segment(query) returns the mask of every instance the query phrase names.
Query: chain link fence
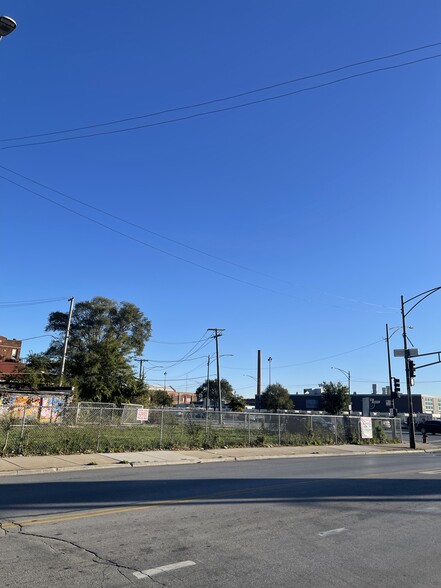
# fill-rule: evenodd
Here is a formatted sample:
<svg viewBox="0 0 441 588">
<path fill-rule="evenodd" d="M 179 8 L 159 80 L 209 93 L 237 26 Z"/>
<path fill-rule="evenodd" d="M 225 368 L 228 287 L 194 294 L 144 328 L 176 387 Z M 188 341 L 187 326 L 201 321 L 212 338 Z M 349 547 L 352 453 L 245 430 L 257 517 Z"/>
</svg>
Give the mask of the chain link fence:
<svg viewBox="0 0 441 588">
<path fill-rule="evenodd" d="M 137 451 L 159 449 L 209 448 L 243 446 L 304 445 L 377 443 L 402 442 L 401 421 L 397 418 L 372 418 L 372 439 L 364 439 L 362 433 L 361 417 L 281 414 L 250 412 L 208 412 L 201 410 L 144 409 L 140 406 L 128 405 L 120 408 L 110 405 L 78 405 L 69 406 L 57 411 L 49 409 L 44 413 L 29 406 L 14 407 L 0 413 L 0 455 L 43 455 L 100 452 Z"/>
</svg>

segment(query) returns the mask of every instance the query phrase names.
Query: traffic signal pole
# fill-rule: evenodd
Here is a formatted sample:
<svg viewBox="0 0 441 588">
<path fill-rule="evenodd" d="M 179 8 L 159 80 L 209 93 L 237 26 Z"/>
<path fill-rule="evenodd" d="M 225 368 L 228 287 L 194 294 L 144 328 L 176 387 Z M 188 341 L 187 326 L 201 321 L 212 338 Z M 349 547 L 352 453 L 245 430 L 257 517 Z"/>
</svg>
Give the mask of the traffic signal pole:
<svg viewBox="0 0 441 588">
<path fill-rule="evenodd" d="M 405 365 L 406 383 L 408 403 L 409 422 L 408 426 L 409 430 L 410 449 L 416 449 L 415 430 L 415 426 L 413 408 L 413 403 L 411 387 L 411 380 L 409 362 L 409 351 L 407 345 L 406 323 L 405 318 L 406 316 L 403 296 L 401 296 L 401 308 L 403 332 L 404 352 Z"/>
</svg>

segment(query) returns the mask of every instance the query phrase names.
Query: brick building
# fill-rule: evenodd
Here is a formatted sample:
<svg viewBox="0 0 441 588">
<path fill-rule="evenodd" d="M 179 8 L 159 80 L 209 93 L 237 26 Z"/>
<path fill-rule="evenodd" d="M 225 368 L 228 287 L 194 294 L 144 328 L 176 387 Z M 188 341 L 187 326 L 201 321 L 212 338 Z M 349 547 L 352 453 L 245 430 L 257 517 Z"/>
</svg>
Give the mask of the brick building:
<svg viewBox="0 0 441 588">
<path fill-rule="evenodd" d="M 20 359 L 22 341 L 14 339 L 10 340 L 5 337 L 0 335 L 0 361 L 19 361 Z"/>
</svg>

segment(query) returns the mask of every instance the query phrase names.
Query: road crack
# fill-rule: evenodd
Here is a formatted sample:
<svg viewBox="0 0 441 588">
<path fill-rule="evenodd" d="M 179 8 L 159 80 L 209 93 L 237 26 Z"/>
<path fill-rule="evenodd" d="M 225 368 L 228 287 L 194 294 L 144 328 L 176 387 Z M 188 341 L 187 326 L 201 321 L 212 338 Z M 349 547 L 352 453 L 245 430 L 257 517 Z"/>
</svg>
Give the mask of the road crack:
<svg viewBox="0 0 441 588">
<path fill-rule="evenodd" d="M 8 521 L 8 524 L 12 524 L 17 526 L 19 530 L 18 534 L 21 536 L 30 537 L 41 539 L 44 544 L 50 549 L 56 552 L 57 550 L 47 542 L 47 540 L 61 543 L 77 549 L 92 556 L 93 562 L 102 565 L 112 566 L 122 573 L 122 570 L 126 570 L 132 573 L 140 571 L 134 568 L 119 563 L 115 561 L 101 556 L 96 552 L 70 540 L 65 539 L 58 537 L 54 537 L 32 532 L 25 532 L 23 526 L 14 521 Z M 7 536 L 11 531 L 3 528 L 0 522 L 0 527 L 4 532 Z"/>
</svg>

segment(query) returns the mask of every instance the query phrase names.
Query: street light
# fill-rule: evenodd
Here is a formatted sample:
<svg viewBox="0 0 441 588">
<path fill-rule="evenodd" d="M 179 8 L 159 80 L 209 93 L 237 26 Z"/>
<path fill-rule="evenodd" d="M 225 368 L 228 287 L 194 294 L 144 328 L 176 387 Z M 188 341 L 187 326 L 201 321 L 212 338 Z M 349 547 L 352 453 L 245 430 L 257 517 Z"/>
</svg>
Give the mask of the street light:
<svg viewBox="0 0 441 588">
<path fill-rule="evenodd" d="M 339 371 L 345 375 L 347 377 L 348 381 L 348 391 L 350 397 L 351 391 L 351 378 L 350 371 L 346 371 L 340 368 L 336 367 L 331 367 L 331 369 L 335 369 Z"/>
<path fill-rule="evenodd" d="M 164 391 L 166 391 L 166 383 L 167 373 L 165 370 L 164 375 Z"/>
<path fill-rule="evenodd" d="M 272 357 L 268 357 L 269 375 L 269 386 L 271 386 L 271 369 Z"/>
<path fill-rule="evenodd" d="M 7 16 L 0 16 L 0 40 L 14 31 L 16 27 L 16 22 L 11 18 Z"/>
<path fill-rule="evenodd" d="M 413 412 L 413 404 L 411 388 L 412 384 L 411 379 L 409 361 L 409 351 L 407 345 L 406 323 L 405 318 L 414 308 L 428 297 L 441 289 L 441 285 L 418 294 L 406 300 L 401 295 L 401 305 L 402 325 L 403 333 L 404 353 L 406 380 L 406 384 L 408 401 L 409 423 L 409 433 L 410 449 L 416 449 L 415 432 L 415 426 Z M 414 302 L 407 312 L 404 306 L 410 302 Z"/>
</svg>

